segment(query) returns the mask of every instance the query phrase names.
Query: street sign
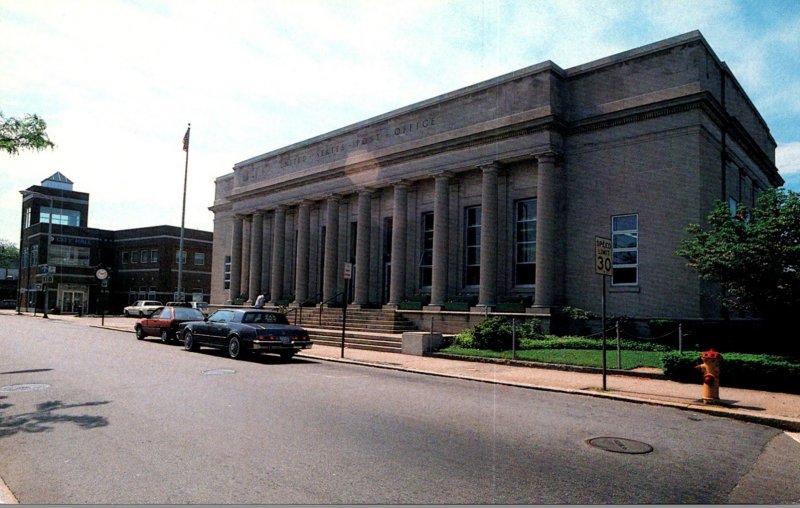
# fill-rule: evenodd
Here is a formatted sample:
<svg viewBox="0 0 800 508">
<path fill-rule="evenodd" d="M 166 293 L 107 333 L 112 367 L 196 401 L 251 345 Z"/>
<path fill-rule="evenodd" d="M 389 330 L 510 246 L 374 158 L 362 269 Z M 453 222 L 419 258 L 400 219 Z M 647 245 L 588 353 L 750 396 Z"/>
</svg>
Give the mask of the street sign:
<svg viewBox="0 0 800 508">
<path fill-rule="evenodd" d="M 352 279 L 353 263 L 346 262 L 345 264 L 344 262 L 344 280 L 348 280 Z"/>
<path fill-rule="evenodd" d="M 596 274 L 604 275 L 612 275 L 612 245 L 610 239 L 599 237 L 595 237 L 595 270 Z"/>
<path fill-rule="evenodd" d="M 34 284 L 34 291 L 41 291 L 43 286 L 41 283 L 38 283 Z"/>
</svg>

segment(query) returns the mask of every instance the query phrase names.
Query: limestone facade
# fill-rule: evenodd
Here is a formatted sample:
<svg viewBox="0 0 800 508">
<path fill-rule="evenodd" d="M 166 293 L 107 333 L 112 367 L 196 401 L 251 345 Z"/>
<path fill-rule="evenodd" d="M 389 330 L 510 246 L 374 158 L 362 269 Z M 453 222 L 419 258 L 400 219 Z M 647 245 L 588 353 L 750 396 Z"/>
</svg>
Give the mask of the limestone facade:
<svg viewBox="0 0 800 508">
<path fill-rule="evenodd" d="M 545 314 L 554 307 L 571 306 L 599 312 L 603 277 L 595 273 L 595 237 L 609 238 L 613 244 L 613 276 L 607 278 L 609 313 L 642 318 L 716 318 L 719 312 L 696 275 L 674 253 L 689 223 L 702 222 L 717 199 L 750 206 L 760 190 L 783 184 L 774 162 L 775 144 L 768 127 L 724 62 L 720 61 L 699 32 L 693 32 L 565 70 L 548 61 L 375 117 L 235 164 L 233 172 L 216 178 L 211 304 L 225 304 L 239 297 L 250 302 L 263 292 L 271 303 L 326 304 L 345 291 L 344 263 L 355 264 L 347 301 L 361 306 L 403 307 L 404 302 L 423 300 L 427 310 L 443 310 L 449 302 L 466 301 L 473 307 L 492 311 L 505 302 L 523 302 L 528 312 Z"/>
</svg>

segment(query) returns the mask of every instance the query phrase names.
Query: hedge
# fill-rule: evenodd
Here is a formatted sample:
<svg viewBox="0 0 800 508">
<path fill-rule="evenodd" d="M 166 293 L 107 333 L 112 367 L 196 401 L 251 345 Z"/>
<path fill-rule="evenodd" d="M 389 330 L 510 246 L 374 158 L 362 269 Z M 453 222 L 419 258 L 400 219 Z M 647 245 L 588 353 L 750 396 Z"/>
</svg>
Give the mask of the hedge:
<svg viewBox="0 0 800 508">
<path fill-rule="evenodd" d="M 723 359 L 721 365 L 720 380 L 721 388 L 725 386 L 758 389 L 788 393 L 800 393 L 800 359 L 782 356 L 735 353 L 723 353 Z M 700 364 L 700 352 L 695 351 L 682 353 L 674 352 L 665 353 L 662 358 L 664 375 L 668 378 L 676 381 L 689 382 L 700 382 L 702 377 L 700 371 L 694 367 Z"/>
</svg>

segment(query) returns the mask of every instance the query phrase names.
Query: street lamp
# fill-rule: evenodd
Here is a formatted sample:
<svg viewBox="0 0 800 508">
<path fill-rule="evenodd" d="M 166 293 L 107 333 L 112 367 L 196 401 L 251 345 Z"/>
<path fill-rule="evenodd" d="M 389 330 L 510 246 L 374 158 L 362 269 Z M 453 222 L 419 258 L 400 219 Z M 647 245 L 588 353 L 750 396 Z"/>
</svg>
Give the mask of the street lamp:
<svg viewBox="0 0 800 508">
<path fill-rule="evenodd" d="M 52 224 L 54 207 L 53 202 L 53 197 L 35 191 L 21 190 L 20 192 L 24 197 L 29 196 L 44 198 L 49 200 L 50 208 L 48 222 L 47 251 L 45 259 L 47 267 L 49 265 L 47 262 L 49 258 L 49 254 L 52 238 Z M 46 278 L 45 277 L 44 288 L 45 296 L 43 318 L 48 319 L 49 295 L 49 286 Z"/>
</svg>

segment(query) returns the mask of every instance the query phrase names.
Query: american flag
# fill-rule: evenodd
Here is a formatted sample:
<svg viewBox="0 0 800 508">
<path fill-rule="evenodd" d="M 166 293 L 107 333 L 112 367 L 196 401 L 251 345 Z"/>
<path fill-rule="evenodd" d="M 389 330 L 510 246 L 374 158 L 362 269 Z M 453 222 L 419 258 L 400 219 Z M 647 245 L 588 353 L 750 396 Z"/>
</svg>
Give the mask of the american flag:
<svg viewBox="0 0 800 508">
<path fill-rule="evenodd" d="M 190 131 L 190 126 L 189 126 L 183 138 L 183 151 L 188 152 L 189 147 Z"/>
</svg>

